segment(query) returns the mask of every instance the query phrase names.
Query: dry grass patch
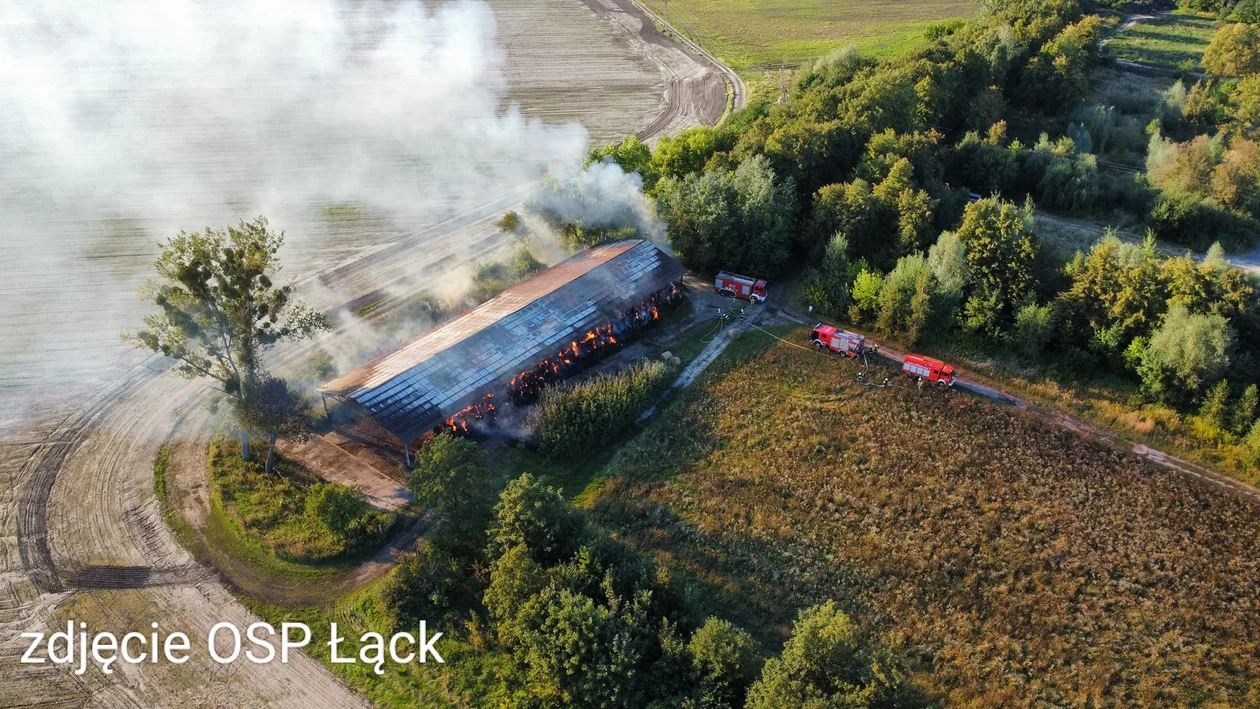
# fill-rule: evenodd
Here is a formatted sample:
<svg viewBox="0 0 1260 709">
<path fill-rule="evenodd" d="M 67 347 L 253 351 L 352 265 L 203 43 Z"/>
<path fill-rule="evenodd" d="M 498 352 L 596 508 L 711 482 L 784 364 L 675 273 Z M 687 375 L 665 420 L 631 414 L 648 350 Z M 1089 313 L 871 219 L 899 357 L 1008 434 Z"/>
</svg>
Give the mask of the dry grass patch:
<svg viewBox="0 0 1260 709">
<path fill-rule="evenodd" d="M 1088 441 L 1050 423 L 952 391 L 918 391 L 909 386 L 870 390 L 855 383 L 856 366 L 749 335 L 735 344 L 720 369 L 682 398 L 616 458 L 595 505 L 606 523 L 694 584 L 703 603 L 759 631 L 763 642 L 774 643 L 796 609 L 835 597 L 869 627 L 898 640 L 917 661 L 919 685 L 955 706 L 1249 706 L 1260 702 L 1260 654 L 1257 649 L 1260 561 L 1253 551 L 1260 520 L 1253 504 Z"/>
</svg>

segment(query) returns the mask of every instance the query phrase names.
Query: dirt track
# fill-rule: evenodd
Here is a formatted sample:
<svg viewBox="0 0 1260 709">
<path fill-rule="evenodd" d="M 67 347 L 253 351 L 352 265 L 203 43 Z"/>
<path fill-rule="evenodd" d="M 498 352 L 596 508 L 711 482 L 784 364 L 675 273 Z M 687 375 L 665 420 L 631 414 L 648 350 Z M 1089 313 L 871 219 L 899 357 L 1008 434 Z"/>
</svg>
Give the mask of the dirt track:
<svg viewBox="0 0 1260 709">
<path fill-rule="evenodd" d="M 115 335 L 120 323 L 134 323 L 133 293 L 150 257 L 152 235 L 138 231 L 81 266 L 88 277 L 71 299 L 58 296 L 67 284 L 47 278 L 36 290 L 11 291 L 3 297 L 24 299 L 31 314 L 52 303 L 81 323 L 93 364 L 70 381 L 47 383 L 82 346 L 42 349 L 32 345 L 53 339 L 42 316 L 1 323 L 5 366 L 0 396 L 34 405 L 21 408 L 21 418 L 0 423 L 0 706 L 171 706 L 190 705 L 340 707 L 362 704 L 317 663 L 303 656 L 286 666 L 241 663 L 223 667 L 195 660 L 189 666 L 145 665 L 105 677 L 94 671 L 79 679 L 57 668 L 19 666 L 20 631 L 48 629 L 62 606 L 99 629 L 143 629 L 152 620 L 201 638 L 215 621 L 232 620 L 243 627 L 249 615 L 211 571 L 198 565 L 165 528 L 152 487 L 154 457 L 180 421 L 180 435 L 204 436 L 209 416 L 199 408 L 206 385 L 165 375 L 163 362 L 119 348 Z M 646 140 L 691 124 L 715 122 L 727 108 L 722 75 L 690 52 L 680 50 L 627 7 L 590 11 L 577 0 L 490 0 L 500 18 L 500 37 L 508 48 L 510 95 L 528 113 L 550 120 L 582 119 L 598 142 L 637 130 Z M 387 226 L 345 245 L 333 233 L 327 243 L 299 256 L 305 298 L 317 307 L 330 308 L 391 286 L 395 294 L 417 290 L 507 245 L 492 223 L 498 215 L 522 201 L 523 188 L 416 231 L 401 234 Z M 69 248 L 87 254 L 97 238 L 85 225 L 62 225 L 78 241 Z M 364 572 L 378 573 L 380 564 L 374 560 Z"/>
</svg>

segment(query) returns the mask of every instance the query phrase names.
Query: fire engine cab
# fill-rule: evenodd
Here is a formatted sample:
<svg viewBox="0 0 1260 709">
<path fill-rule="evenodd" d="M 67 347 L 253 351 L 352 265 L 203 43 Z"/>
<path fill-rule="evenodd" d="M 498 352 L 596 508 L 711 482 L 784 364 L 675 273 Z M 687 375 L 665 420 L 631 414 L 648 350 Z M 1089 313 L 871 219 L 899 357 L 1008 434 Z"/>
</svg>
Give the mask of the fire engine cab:
<svg viewBox="0 0 1260 709">
<path fill-rule="evenodd" d="M 908 354 L 904 360 L 902 369 L 909 375 L 918 378 L 937 383 L 943 386 L 954 386 L 956 376 L 954 367 L 939 360 L 916 354 Z"/>
<path fill-rule="evenodd" d="M 723 271 L 717 275 L 714 285 L 716 291 L 723 296 L 738 298 L 758 303 L 764 302 L 766 298 L 767 282 L 762 279 L 755 279 L 750 277 Z"/>
<path fill-rule="evenodd" d="M 865 337 L 830 325 L 819 323 L 813 329 L 811 335 L 811 342 L 821 349 L 829 349 L 849 357 L 856 357 L 862 354 L 865 348 Z"/>
</svg>

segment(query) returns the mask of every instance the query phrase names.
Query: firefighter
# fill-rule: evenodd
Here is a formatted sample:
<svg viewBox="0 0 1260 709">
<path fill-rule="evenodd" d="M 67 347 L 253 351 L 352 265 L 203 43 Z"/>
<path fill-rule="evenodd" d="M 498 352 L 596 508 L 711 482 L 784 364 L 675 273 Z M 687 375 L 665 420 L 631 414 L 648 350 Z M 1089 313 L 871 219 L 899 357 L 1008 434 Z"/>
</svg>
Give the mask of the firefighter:
<svg viewBox="0 0 1260 709">
<path fill-rule="evenodd" d="M 923 389 L 924 385 L 924 381 L 922 377 L 920 376 L 917 380 L 917 386 L 920 391 Z"/>
</svg>

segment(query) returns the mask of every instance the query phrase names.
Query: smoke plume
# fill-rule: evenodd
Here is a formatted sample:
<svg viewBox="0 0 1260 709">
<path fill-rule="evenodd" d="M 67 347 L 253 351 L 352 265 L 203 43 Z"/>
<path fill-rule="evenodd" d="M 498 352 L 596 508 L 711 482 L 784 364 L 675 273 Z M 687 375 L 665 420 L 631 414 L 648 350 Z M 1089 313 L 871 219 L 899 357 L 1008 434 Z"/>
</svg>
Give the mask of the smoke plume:
<svg viewBox="0 0 1260 709">
<path fill-rule="evenodd" d="M 0 387 L 12 391 L 51 377 L 63 385 L 80 372 L 97 372 L 119 357 L 118 330 L 136 326 L 145 307 L 133 295 L 148 272 L 158 242 L 175 233 L 264 214 L 290 237 L 284 256 L 289 275 L 300 275 L 318 265 L 508 194 L 552 172 L 563 175 L 578 164 L 587 146 L 587 132 L 579 124 L 551 125 L 526 117 L 506 100 L 505 60 L 490 7 L 478 0 L 430 3 L 365 0 L 213 0 L 121 0 L 99 4 L 82 0 L 17 0 L 8 4 L 0 21 L 0 240 L 6 256 L 0 262 Z M 372 216 L 376 229 L 329 227 L 329 213 Z M 600 192 L 617 190 L 613 176 L 595 172 Z"/>
<path fill-rule="evenodd" d="M 525 218 L 530 232 L 564 242 L 563 237 L 554 233 L 557 227 L 566 224 L 578 224 L 585 228 L 597 228 L 611 230 L 632 230 L 637 236 L 651 240 L 664 250 L 669 250 L 664 223 L 651 209 L 643 192 L 642 177 L 637 173 L 625 173 L 619 165 L 609 159 L 581 169 L 575 167 L 548 175 L 527 201 Z"/>
</svg>

